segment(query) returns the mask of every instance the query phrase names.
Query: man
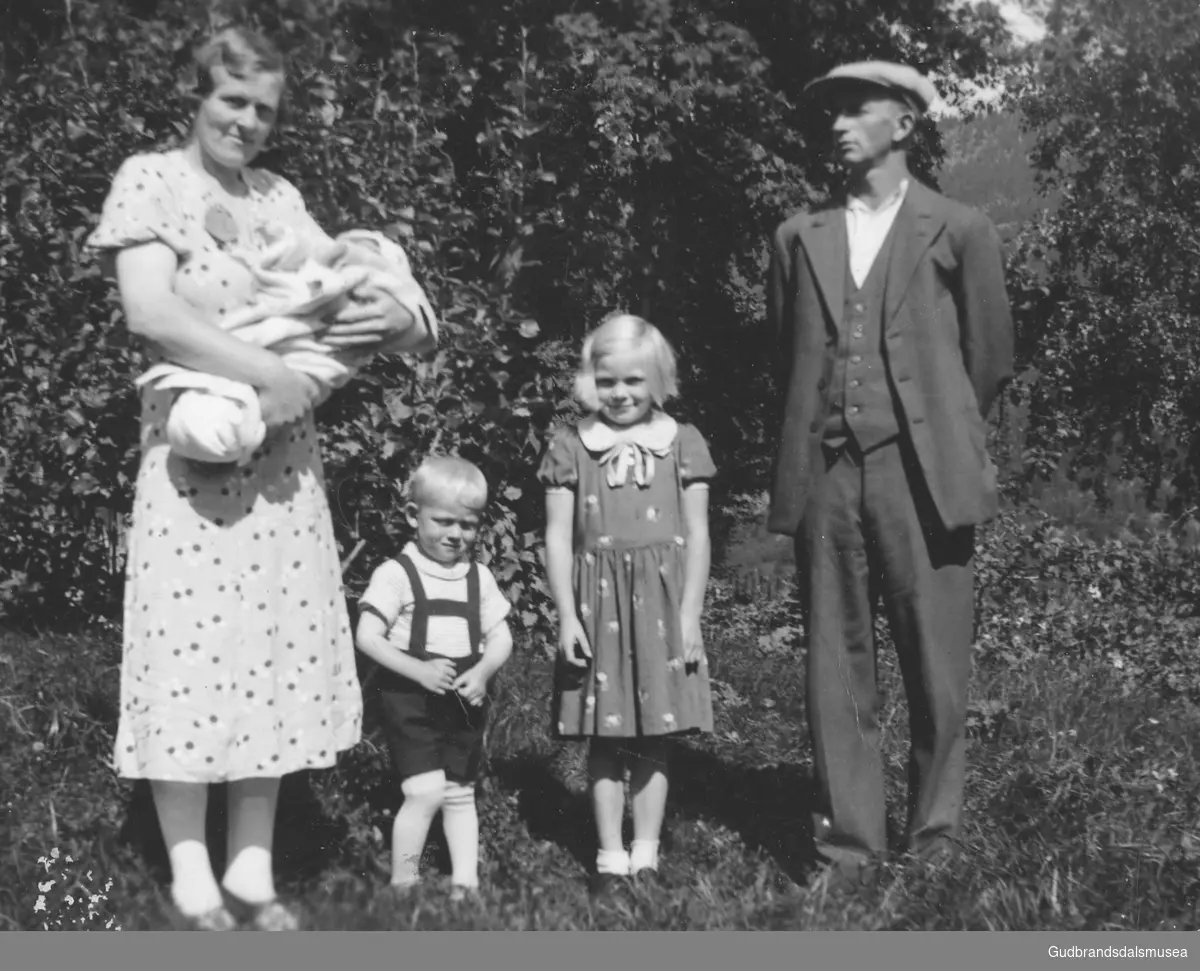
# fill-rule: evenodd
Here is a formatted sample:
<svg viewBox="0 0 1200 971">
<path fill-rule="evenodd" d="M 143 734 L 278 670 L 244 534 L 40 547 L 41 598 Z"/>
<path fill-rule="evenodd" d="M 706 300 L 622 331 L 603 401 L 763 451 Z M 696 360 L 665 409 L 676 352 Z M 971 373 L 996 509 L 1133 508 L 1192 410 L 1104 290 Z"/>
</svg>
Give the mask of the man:
<svg viewBox="0 0 1200 971">
<path fill-rule="evenodd" d="M 999 237 L 987 217 L 931 191 L 909 175 L 906 154 L 918 119 L 937 95 L 932 83 L 908 66 L 865 61 L 836 68 L 807 87 L 829 109 L 834 149 L 847 177 L 846 186 L 829 204 L 787 219 L 775 232 L 768 295 L 769 319 L 782 345 L 786 401 L 768 528 L 795 537 L 808 635 L 807 710 L 820 803 L 813 825 L 818 854 L 842 877 L 861 878 L 887 847 L 884 783 L 880 753 L 873 616 L 881 599 L 898 653 L 911 714 L 907 848 L 925 857 L 951 848 L 959 830 L 965 766 L 965 719 L 972 636 L 974 528 L 997 512 L 996 470 L 986 451 L 986 414 L 1012 371 L 1012 330 Z"/>
</svg>

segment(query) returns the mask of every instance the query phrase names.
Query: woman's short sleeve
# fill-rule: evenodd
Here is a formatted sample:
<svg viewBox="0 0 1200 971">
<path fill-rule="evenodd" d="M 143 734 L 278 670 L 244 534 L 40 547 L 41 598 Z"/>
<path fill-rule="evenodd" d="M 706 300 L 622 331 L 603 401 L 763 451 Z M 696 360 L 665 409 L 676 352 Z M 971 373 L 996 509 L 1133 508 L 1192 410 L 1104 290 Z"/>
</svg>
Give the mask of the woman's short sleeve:
<svg viewBox="0 0 1200 971">
<path fill-rule="evenodd" d="M 716 468 L 704 438 L 693 425 L 682 424 L 679 429 L 678 436 L 680 471 L 681 479 L 685 485 L 692 483 L 707 481 L 715 476 Z"/>
<path fill-rule="evenodd" d="M 154 241 L 162 242 L 178 254 L 181 260 L 189 255 L 190 249 L 183 228 L 183 218 L 169 182 L 164 156 L 158 154 L 143 154 L 128 158 L 118 170 L 103 206 L 100 222 L 87 241 L 86 247 L 102 256 L 111 256 L 122 249 Z"/>
<path fill-rule="evenodd" d="M 549 445 L 543 457 L 538 473 L 538 478 L 547 488 L 574 489 L 578 482 L 579 475 L 578 462 L 579 451 L 575 444 L 578 440 L 577 435 L 570 429 L 561 429 L 552 435 Z"/>
</svg>

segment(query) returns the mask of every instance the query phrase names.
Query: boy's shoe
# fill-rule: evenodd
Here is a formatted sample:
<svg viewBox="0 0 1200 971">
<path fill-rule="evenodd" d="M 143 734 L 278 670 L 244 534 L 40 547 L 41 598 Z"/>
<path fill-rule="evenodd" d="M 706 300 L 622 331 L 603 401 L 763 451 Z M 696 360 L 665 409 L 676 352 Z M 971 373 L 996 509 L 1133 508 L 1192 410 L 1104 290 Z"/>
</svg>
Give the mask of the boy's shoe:
<svg viewBox="0 0 1200 971">
<path fill-rule="evenodd" d="M 630 877 L 623 875 L 608 873 L 595 873 L 588 880 L 588 895 L 592 900 L 609 899 L 620 895 L 627 891 L 630 885 Z"/>
<path fill-rule="evenodd" d="M 300 921 L 295 912 L 283 904 L 276 898 L 261 904 L 250 903 L 227 891 L 223 891 L 229 911 L 242 922 L 247 923 L 255 930 L 264 931 L 295 931 L 300 929 Z"/>
<path fill-rule="evenodd" d="M 175 930 L 188 931 L 212 931 L 225 932 L 237 930 L 238 922 L 231 912 L 223 905 L 218 906 L 200 915 L 185 915 L 177 907 L 173 907 L 170 914 L 171 925 Z"/>
<path fill-rule="evenodd" d="M 478 886 L 471 886 L 456 884 L 451 887 L 449 899 L 452 903 L 466 903 L 476 905 L 480 903 L 482 899 Z"/>
</svg>

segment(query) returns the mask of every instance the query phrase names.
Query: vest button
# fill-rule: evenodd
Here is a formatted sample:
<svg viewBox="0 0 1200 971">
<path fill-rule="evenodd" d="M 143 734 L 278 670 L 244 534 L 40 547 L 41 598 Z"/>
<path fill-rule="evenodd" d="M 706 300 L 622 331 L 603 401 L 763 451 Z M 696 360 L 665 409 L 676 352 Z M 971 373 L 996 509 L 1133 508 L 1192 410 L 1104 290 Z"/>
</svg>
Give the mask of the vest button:
<svg viewBox="0 0 1200 971">
<path fill-rule="evenodd" d="M 849 414 L 857 414 L 860 410 L 859 406 L 855 405 L 849 408 Z"/>
<path fill-rule="evenodd" d="M 852 335 L 856 338 L 861 338 L 863 335 L 863 327 L 856 327 Z"/>
<path fill-rule="evenodd" d="M 856 303 L 853 308 L 855 312 L 859 313 L 863 313 L 865 309 L 864 305 L 861 303 Z"/>
<path fill-rule="evenodd" d="M 856 378 L 851 381 L 851 386 L 856 388 L 861 385 L 861 380 Z"/>
<path fill-rule="evenodd" d="M 854 364 L 861 363 L 862 359 L 861 355 L 854 354 L 850 358 L 850 362 Z"/>
</svg>

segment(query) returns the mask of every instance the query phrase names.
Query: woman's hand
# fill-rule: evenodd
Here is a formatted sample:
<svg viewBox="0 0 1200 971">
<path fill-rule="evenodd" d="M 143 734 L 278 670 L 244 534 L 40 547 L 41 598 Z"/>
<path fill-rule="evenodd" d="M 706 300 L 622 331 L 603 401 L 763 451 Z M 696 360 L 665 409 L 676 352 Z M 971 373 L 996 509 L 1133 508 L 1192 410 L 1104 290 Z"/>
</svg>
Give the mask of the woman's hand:
<svg viewBox="0 0 1200 971">
<path fill-rule="evenodd" d="M 559 630 L 558 647 L 559 655 L 568 663 L 576 667 L 583 668 L 587 667 L 593 656 L 588 639 L 581 622 L 574 615 L 564 618 Z"/>
<path fill-rule="evenodd" d="M 312 408 L 320 393 L 319 387 L 313 379 L 292 369 L 281 361 L 278 367 L 272 369 L 265 382 L 259 389 L 259 398 L 263 421 L 269 429 L 289 424 L 301 418 Z"/>
<path fill-rule="evenodd" d="M 321 341 L 337 349 L 369 348 L 401 341 L 414 327 L 421 326 L 411 313 L 381 288 L 366 282 L 352 291 L 350 301 L 332 318 L 333 322 L 322 336 Z"/>
</svg>

